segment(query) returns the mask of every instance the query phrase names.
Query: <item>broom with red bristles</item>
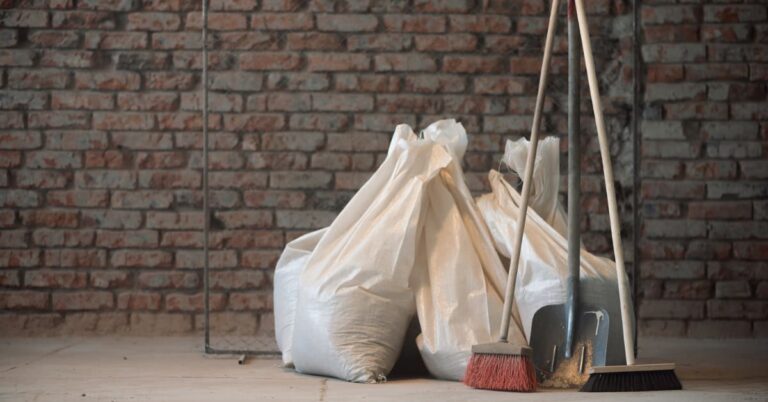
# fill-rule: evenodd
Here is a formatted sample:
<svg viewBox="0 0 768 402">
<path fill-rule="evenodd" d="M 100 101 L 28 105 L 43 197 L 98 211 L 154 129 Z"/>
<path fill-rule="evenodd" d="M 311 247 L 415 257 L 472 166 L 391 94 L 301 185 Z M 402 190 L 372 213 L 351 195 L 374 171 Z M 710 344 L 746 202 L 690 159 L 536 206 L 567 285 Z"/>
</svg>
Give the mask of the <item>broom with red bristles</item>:
<svg viewBox="0 0 768 402">
<path fill-rule="evenodd" d="M 510 343 L 508 339 L 510 319 L 514 296 L 517 273 L 530 193 L 534 163 L 537 151 L 539 129 L 552 50 L 559 0 L 552 0 L 547 34 L 530 139 L 530 145 L 526 161 L 521 201 L 514 242 L 511 252 L 511 260 L 506 287 L 499 340 L 494 343 L 481 344 L 472 346 L 472 356 L 467 367 L 463 381 L 467 385 L 474 388 L 504 391 L 529 392 L 535 391 L 537 387 L 536 373 L 531 359 L 532 351 L 529 346 Z"/>
</svg>

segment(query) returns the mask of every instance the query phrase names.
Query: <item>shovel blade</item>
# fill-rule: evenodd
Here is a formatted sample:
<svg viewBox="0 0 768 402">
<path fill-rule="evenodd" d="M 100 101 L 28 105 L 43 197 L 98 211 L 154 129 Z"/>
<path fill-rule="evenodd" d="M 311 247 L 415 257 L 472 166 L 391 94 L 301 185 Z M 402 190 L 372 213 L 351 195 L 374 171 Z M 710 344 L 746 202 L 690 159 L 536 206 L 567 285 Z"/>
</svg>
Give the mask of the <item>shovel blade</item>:
<svg viewBox="0 0 768 402">
<path fill-rule="evenodd" d="M 605 310 L 591 306 L 583 306 L 577 317 L 576 333 L 574 335 L 574 349 L 570 358 L 565 359 L 566 319 L 566 309 L 565 304 L 546 306 L 536 312 L 533 319 L 530 344 L 533 350 L 533 359 L 540 381 L 544 384 L 555 377 L 559 377 L 553 383 L 565 386 L 575 386 L 579 385 L 588 378 L 587 370 L 592 366 L 598 366 L 606 364 L 608 352 L 610 329 L 610 323 L 608 314 Z"/>
</svg>

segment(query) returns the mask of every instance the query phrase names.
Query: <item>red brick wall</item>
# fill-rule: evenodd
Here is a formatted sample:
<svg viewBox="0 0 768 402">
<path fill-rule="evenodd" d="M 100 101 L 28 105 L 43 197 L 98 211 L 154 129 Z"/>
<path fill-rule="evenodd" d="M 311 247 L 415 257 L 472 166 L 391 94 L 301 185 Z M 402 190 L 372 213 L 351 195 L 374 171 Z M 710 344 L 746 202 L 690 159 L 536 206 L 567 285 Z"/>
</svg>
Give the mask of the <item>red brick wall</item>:
<svg viewBox="0 0 768 402">
<path fill-rule="evenodd" d="M 186 332 L 202 326 L 200 35 L 199 1 L 183 0 L 30 0 L 1 2 L 0 69 L 0 333 L 134 332 L 144 333 Z M 487 10 L 476 0 L 390 1 L 211 0 L 210 21 L 211 154 L 213 322 L 239 334 L 268 333 L 271 329 L 271 272 L 285 242 L 309 230 L 327 225 L 381 161 L 394 125 L 403 121 L 419 128 L 440 117 L 460 117 L 472 137 L 465 162 L 470 188 L 483 192 L 485 173 L 497 165 L 504 141 L 529 131 L 548 9 L 544 0 L 489 1 Z M 766 304 L 766 239 L 765 167 L 766 115 L 766 7 L 759 2 L 722 11 L 723 5 L 654 5 L 647 0 L 643 9 L 644 71 L 642 203 L 642 330 L 651 333 L 704 335 L 726 331 L 738 335 L 765 334 Z M 627 230 L 631 221 L 633 144 L 630 130 L 632 61 L 631 3 L 623 0 L 587 0 L 617 173 Z M 594 252 L 611 251 L 597 146 L 586 91 L 584 95 L 584 242 Z M 544 123 L 547 133 L 564 134 L 565 36 L 557 38 L 553 83 Z"/>
<path fill-rule="evenodd" d="M 768 336 L 768 141 L 768 102 L 766 96 L 768 76 L 768 21 L 766 1 L 721 2 L 705 1 L 700 4 L 675 4 L 669 1 L 643 0 L 642 12 L 644 76 L 645 80 L 642 131 L 642 203 L 641 284 L 643 300 L 640 310 L 646 332 L 676 335 L 709 336 Z"/>
</svg>

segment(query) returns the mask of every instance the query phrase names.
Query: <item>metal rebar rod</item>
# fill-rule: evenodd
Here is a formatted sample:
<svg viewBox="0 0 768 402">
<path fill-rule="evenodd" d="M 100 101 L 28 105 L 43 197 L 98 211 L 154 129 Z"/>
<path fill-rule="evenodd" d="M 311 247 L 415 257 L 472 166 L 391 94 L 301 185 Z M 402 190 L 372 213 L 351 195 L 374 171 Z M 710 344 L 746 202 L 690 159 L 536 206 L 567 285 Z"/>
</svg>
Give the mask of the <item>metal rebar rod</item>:
<svg viewBox="0 0 768 402">
<path fill-rule="evenodd" d="M 568 266 L 566 312 L 566 334 L 564 356 L 568 358 L 572 357 L 574 334 L 576 330 L 577 314 L 579 298 L 580 252 L 580 136 L 580 69 L 581 63 L 578 24 L 576 17 L 574 0 L 569 0 L 567 9 L 568 53 L 568 191 L 567 195 L 568 213 Z"/>
<path fill-rule="evenodd" d="M 204 297 L 204 345 L 206 352 L 210 347 L 210 322 L 209 318 L 210 308 L 209 273 L 209 231 L 210 227 L 209 210 L 209 194 L 208 171 L 209 160 L 208 117 L 208 61 L 207 38 L 208 10 L 208 5 L 207 0 L 202 0 L 202 109 L 202 153 L 203 175 L 202 179 L 204 224 L 203 231 L 203 275 Z"/>
</svg>

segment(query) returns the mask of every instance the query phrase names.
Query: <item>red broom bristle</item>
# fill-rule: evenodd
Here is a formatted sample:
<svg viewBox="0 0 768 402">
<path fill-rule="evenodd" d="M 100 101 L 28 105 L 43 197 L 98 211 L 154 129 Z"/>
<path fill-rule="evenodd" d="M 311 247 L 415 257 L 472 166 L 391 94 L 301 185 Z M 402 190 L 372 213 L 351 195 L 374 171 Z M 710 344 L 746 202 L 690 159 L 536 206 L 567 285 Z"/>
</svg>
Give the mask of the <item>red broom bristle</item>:
<svg viewBox="0 0 768 402">
<path fill-rule="evenodd" d="M 532 392 L 536 390 L 537 384 L 535 369 L 530 357 L 519 355 L 489 354 L 473 354 L 468 364 L 463 381 L 466 385 L 474 388 L 503 391 Z"/>
</svg>

